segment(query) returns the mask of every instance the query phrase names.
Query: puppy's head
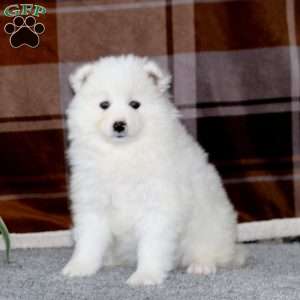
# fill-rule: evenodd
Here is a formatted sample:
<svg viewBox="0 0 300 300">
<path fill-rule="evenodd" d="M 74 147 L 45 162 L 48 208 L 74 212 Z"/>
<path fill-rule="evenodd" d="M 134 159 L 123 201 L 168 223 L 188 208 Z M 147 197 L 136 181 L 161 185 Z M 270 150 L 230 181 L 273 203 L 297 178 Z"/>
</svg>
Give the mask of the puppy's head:
<svg viewBox="0 0 300 300">
<path fill-rule="evenodd" d="M 150 123 L 158 121 L 158 118 L 162 118 L 161 113 L 168 100 L 168 95 L 167 93 L 171 79 L 169 74 L 165 72 L 155 63 L 147 59 L 129 55 L 130 56 L 111 57 L 103 58 L 96 62 L 84 65 L 77 70 L 70 77 L 70 82 L 75 94 L 67 112 L 68 116 L 68 123 L 71 135 L 92 136 L 96 138 L 102 139 L 110 143 L 122 143 L 134 140 L 142 136 L 143 132 L 148 128 Z"/>
</svg>

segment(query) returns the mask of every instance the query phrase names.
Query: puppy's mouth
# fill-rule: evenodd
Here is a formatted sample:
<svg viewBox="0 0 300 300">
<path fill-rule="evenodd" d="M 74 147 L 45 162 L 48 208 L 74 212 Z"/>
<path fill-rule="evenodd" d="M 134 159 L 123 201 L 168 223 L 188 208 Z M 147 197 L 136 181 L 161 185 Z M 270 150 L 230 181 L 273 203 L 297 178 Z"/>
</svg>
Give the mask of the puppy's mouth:
<svg viewBox="0 0 300 300">
<path fill-rule="evenodd" d="M 115 133 L 113 134 L 113 138 L 116 139 L 120 140 L 126 138 L 127 137 L 127 133 L 126 132 L 123 132 L 119 133 Z"/>
</svg>

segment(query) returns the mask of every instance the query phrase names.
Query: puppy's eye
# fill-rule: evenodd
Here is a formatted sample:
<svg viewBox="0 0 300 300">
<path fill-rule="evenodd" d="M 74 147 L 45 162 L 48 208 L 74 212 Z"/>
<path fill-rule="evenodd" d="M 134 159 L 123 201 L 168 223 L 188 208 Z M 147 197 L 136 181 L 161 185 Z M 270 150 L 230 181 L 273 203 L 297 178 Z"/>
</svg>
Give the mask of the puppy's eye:
<svg viewBox="0 0 300 300">
<path fill-rule="evenodd" d="M 140 102 L 133 100 L 129 102 L 129 104 L 133 109 L 137 109 L 141 106 Z"/>
<path fill-rule="evenodd" d="M 108 109 L 110 106 L 110 102 L 108 101 L 104 101 L 100 103 L 100 107 L 104 110 Z"/>
</svg>

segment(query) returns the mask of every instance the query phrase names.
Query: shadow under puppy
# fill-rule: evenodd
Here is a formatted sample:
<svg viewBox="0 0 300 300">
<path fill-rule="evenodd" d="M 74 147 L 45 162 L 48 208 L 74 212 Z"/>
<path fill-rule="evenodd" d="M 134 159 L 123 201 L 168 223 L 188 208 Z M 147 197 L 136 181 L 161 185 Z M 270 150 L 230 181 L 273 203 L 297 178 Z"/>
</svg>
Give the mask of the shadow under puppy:
<svg viewBox="0 0 300 300">
<path fill-rule="evenodd" d="M 85 276 L 93 274 L 104 265 L 137 264 L 137 269 L 126 282 L 131 285 L 160 284 L 167 276 L 169 271 L 177 267 L 185 267 L 189 273 L 204 274 L 215 272 L 217 267 L 230 264 L 239 265 L 243 263 L 245 257 L 236 245 L 237 233 L 236 214 L 228 198 L 216 169 L 208 162 L 207 155 L 188 133 L 179 120 L 179 114 L 172 102 L 168 93 L 171 77 L 155 63 L 145 58 L 130 55 L 126 56 L 102 58 L 80 68 L 69 78 L 75 93 L 67 111 L 70 146 L 68 153 L 71 169 L 70 191 L 72 216 L 74 225 L 73 232 L 75 247 L 72 257 L 62 272 L 69 276 Z"/>
</svg>

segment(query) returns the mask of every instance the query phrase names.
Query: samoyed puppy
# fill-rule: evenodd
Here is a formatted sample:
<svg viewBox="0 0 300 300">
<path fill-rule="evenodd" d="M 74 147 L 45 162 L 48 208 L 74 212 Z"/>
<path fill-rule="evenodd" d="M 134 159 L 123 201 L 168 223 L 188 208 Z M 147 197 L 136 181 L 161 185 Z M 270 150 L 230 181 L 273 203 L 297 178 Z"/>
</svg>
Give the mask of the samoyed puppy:
<svg viewBox="0 0 300 300">
<path fill-rule="evenodd" d="M 131 285 L 145 285 L 160 284 L 167 276 L 169 271 L 177 267 L 184 267 L 189 273 L 204 274 L 214 273 L 219 266 L 243 264 L 244 257 L 236 246 L 237 232 L 236 214 L 226 194 L 216 169 L 208 161 L 207 153 L 191 138 L 179 119 L 179 114 L 172 102 L 168 93 L 171 77 L 154 62 L 145 58 L 129 55 L 127 56 L 102 58 L 96 62 L 87 64 L 78 69 L 70 78 L 75 95 L 67 111 L 67 123 L 69 131 L 70 148 L 68 153 L 71 167 L 70 195 L 75 247 L 72 257 L 62 271 L 67 276 L 86 276 L 91 275 L 104 266 L 110 265 L 137 264 L 136 270 L 126 282 Z"/>
</svg>

